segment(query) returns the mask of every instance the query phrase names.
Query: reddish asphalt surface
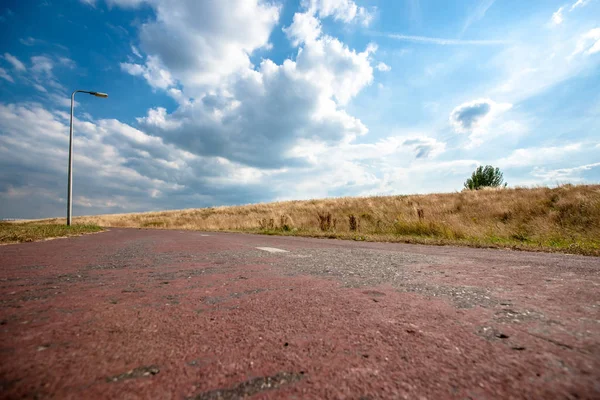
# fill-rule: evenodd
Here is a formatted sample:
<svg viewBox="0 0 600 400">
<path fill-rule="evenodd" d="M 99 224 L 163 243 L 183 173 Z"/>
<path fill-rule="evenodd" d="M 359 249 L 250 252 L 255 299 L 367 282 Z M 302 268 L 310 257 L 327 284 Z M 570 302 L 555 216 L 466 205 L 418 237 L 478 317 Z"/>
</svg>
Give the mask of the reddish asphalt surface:
<svg viewBox="0 0 600 400">
<path fill-rule="evenodd" d="M 600 399 L 600 258 L 510 251 L 216 233 L 126 229 L 113 229 L 99 234 L 34 243 L 0 246 L 0 397 L 5 398 L 130 399 L 137 398 L 172 399 L 298 398 L 367 399 L 385 398 L 434 399 L 451 398 Z M 288 251 L 272 253 L 256 247 L 269 247 Z"/>
</svg>

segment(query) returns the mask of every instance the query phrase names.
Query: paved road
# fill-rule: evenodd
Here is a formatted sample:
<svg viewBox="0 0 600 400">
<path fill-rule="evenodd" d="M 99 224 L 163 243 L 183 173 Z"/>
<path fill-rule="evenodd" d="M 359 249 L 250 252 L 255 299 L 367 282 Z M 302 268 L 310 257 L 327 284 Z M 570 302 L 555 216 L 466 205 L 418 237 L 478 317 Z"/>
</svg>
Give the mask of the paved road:
<svg viewBox="0 0 600 400">
<path fill-rule="evenodd" d="M 600 398 L 600 258 L 491 250 L 197 232 L 115 229 L 95 235 L 0 247 L 0 398 L 82 398 L 230 399 L 252 394 L 256 398 L 413 398 L 417 399 L 464 398 L 490 399 L 501 398 Z"/>
</svg>

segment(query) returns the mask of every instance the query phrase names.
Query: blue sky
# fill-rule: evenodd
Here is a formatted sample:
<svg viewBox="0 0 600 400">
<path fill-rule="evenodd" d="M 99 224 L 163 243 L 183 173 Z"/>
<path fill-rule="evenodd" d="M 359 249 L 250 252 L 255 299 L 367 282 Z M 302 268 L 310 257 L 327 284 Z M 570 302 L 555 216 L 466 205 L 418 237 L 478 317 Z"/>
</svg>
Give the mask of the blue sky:
<svg viewBox="0 0 600 400">
<path fill-rule="evenodd" d="M 456 0 L 238 0 L 206 1 L 184 0 L 7 0 L 0 7 L 0 217 L 31 218 L 63 215 L 66 202 L 66 177 L 70 91 L 77 89 L 109 92 L 108 100 L 81 94 L 76 96 L 74 215 L 185 208 L 319 197 L 424 193 L 461 190 L 463 182 L 479 164 L 500 166 L 510 186 L 600 182 L 600 0 Z"/>
</svg>

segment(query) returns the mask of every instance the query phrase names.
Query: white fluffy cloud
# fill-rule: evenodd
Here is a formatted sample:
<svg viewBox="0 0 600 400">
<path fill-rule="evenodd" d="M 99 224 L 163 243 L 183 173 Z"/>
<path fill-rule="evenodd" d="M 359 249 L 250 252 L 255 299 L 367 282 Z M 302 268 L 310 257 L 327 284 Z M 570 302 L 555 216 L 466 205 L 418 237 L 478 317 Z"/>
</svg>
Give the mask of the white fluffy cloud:
<svg viewBox="0 0 600 400">
<path fill-rule="evenodd" d="M 377 64 L 376 69 L 381 72 L 387 72 L 391 71 L 391 67 L 383 62 L 381 62 Z"/>
<path fill-rule="evenodd" d="M 332 17 L 336 20 L 342 21 L 347 23 L 354 22 L 358 22 L 364 25 L 368 25 L 374 16 L 364 7 L 359 6 L 352 0 L 302 0 L 302 5 L 307 9 L 308 13 L 317 15 L 321 18 Z"/>
<path fill-rule="evenodd" d="M 164 68 L 157 57 L 149 56 L 146 61 L 145 65 L 129 63 L 121 63 L 120 65 L 122 70 L 132 75 L 144 77 L 151 86 L 155 88 L 167 89 L 175 84 L 175 80 L 172 77 L 169 71 Z"/>
<path fill-rule="evenodd" d="M 513 105 L 506 103 L 497 103 L 489 99 L 479 99 L 464 103 L 456 107 L 450 114 L 450 121 L 457 132 L 463 133 L 480 132 L 485 130 L 493 119 L 500 114 L 510 109 Z"/>
<path fill-rule="evenodd" d="M 370 158 L 352 156 L 370 148 L 353 144 L 353 139 L 368 132 L 364 124 L 345 110 L 346 105 L 373 81 L 372 55 L 377 48 L 372 43 L 357 52 L 336 38 L 323 34 L 319 18 L 328 16 L 340 21 L 365 23 L 366 11 L 350 2 L 319 2 L 308 4 L 285 31 L 297 49 L 295 56 L 278 64 L 266 58 L 254 66 L 249 59 L 256 50 L 269 47 L 269 37 L 278 20 L 280 8 L 269 1 L 235 0 L 212 2 L 151 0 L 146 2 L 154 11 L 155 17 L 139 27 L 139 50 L 132 46 L 133 58 L 120 64 L 122 71 L 146 80 L 151 87 L 164 91 L 178 101 L 178 107 L 170 112 L 159 104 L 137 119 L 140 130 L 115 120 L 76 121 L 76 191 L 80 197 L 74 202 L 99 212 L 115 211 L 118 204 L 132 211 L 131 204 L 140 209 L 163 208 L 175 201 L 182 207 L 259 201 L 282 197 L 293 192 L 297 197 L 346 193 L 360 193 L 381 187 L 381 180 L 370 166 L 361 165 L 366 161 L 377 163 L 384 148 L 391 160 L 428 159 L 443 152 L 444 144 L 425 136 L 394 138 L 378 144 Z M 63 171 L 67 117 L 34 104 L 9 104 L 0 109 L 0 125 L 7 164 L 18 170 L 34 164 L 40 170 Z M 47 56 L 37 56 L 33 61 L 32 72 L 39 76 L 53 77 L 53 69 L 61 63 Z M 64 199 L 62 190 L 38 182 L 56 208 Z M 0 193 L 10 197 L 27 193 L 27 187 L 17 185 L 19 174 Z M 27 153 L 23 147 L 37 147 L 52 155 L 23 159 L 14 155 Z M 113 6 L 135 7 L 143 2 L 111 0 Z M 115 196 L 102 194 L 117 192 L 129 201 L 115 201 Z M 335 180 L 335 184 L 312 186 L 319 180 Z M 292 192 L 288 186 L 291 181 L 299 183 Z M 92 160 L 103 167 L 92 169 Z M 47 181 L 41 172 L 36 180 Z M 23 121 L 19 130 L 14 124 Z"/>
<path fill-rule="evenodd" d="M 293 46 L 297 46 L 303 43 L 313 43 L 321 34 L 321 24 L 318 18 L 309 13 L 295 13 L 293 17 L 293 22 L 289 27 L 283 28 L 283 30 L 291 41 Z"/>
<path fill-rule="evenodd" d="M 182 124 L 182 121 L 174 120 L 173 119 L 167 120 L 167 112 L 165 108 L 161 107 L 156 107 L 158 108 L 148 110 L 148 113 L 146 117 L 137 118 L 137 121 L 141 124 L 147 126 L 152 126 L 157 127 L 165 131 L 167 131 L 179 128 Z"/>
<path fill-rule="evenodd" d="M 317 15 L 321 9 L 326 14 L 339 9 L 325 4 L 314 4 L 315 10 L 296 14 L 291 25 L 283 29 L 298 50 L 294 59 L 288 59 L 279 65 L 266 58 L 256 67 L 249 63 L 251 52 L 267 45 L 270 32 L 278 18 L 279 8 L 260 1 L 244 2 L 244 9 L 237 12 L 232 21 L 225 3 L 213 4 L 182 1 L 176 6 L 178 13 L 164 7 L 160 1 L 154 6 L 158 22 L 150 22 L 141 28 L 142 45 L 147 56 L 146 65 L 124 63 L 120 66 L 129 74 L 142 76 L 155 88 L 165 89 L 181 106 L 170 114 L 160 107 L 149 110 L 147 116 L 137 119 L 141 126 L 153 135 L 199 156 L 216 156 L 255 167 L 276 168 L 305 165 L 307 159 L 300 159 L 289 151 L 301 140 L 310 140 L 325 143 L 347 143 L 368 132 L 363 123 L 346 112 L 343 107 L 373 80 L 372 55 L 377 46 L 369 45 L 363 52 L 351 49 L 336 38 L 323 34 Z M 144 45 L 147 33 L 157 28 L 156 36 L 164 37 L 180 31 L 182 24 L 198 35 L 181 36 L 181 46 L 193 59 L 174 52 L 173 46 Z M 215 58 L 214 69 L 197 64 L 196 59 L 207 50 Z M 205 47 L 209 41 L 212 47 L 218 42 L 220 48 L 232 50 L 215 52 Z M 239 0 L 231 0 L 229 6 L 240 6 Z M 181 15 L 185 15 L 184 22 L 177 20 Z M 206 15 L 213 15 L 209 25 Z M 173 88 L 179 82 L 181 89 Z"/>
<path fill-rule="evenodd" d="M 307 13 L 295 13 L 292 25 L 283 29 L 295 46 L 302 45 L 297 54 L 296 63 L 298 69 L 307 79 L 317 84 L 323 91 L 323 96 L 334 97 L 338 103 L 344 105 L 367 85 L 373 81 L 373 69 L 371 62 L 370 55 L 376 51 L 377 46 L 370 43 L 363 52 L 356 52 L 337 39 L 327 35 L 322 35 L 319 21 L 313 16 Z"/>
<path fill-rule="evenodd" d="M 465 148 L 471 148 L 476 147 L 482 144 L 486 136 L 489 136 L 492 125 L 498 118 L 502 114 L 512 108 L 512 104 L 506 103 L 498 103 L 490 99 L 483 98 L 464 103 L 453 109 L 450 115 L 449 120 L 455 131 L 459 133 L 469 133 L 469 142 Z M 503 124 L 503 129 L 509 129 L 514 130 L 514 126 L 507 126 Z M 498 125 L 494 128 L 498 129 Z"/>
<path fill-rule="evenodd" d="M 302 64 L 300 57 L 297 63 L 288 59 L 282 66 L 265 59 L 257 71 L 250 71 L 230 86 L 227 93 L 208 93 L 194 102 L 181 107 L 169 116 L 162 110 L 151 110 L 147 117 L 140 120 L 144 128 L 153 134 L 196 154 L 220 156 L 246 164 L 272 168 L 302 162 L 288 155 L 288 151 L 298 140 L 312 138 L 328 142 L 348 141 L 367 132 L 366 127 L 358 120 L 339 109 L 332 97 L 338 86 L 325 77 L 317 79 L 313 70 Z M 347 92 L 342 90 L 340 97 Z"/>
<path fill-rule="evenodd" d="M 154 0 L 146 2 L 154 10 L 156 18 L 140 26 L 140 48 L 149 55 L 145 66 L 124 65 L 125 70 L 138 74 L 158 68 L 168 71 L 189 91 L 197 87 L 201 91 L 216 84 L 221 84 L 230 75 L 250 68 L 251 64 L 249 55 L 257 49 L 268 47 L 270 33 L 279 20 L 280 7 L 266 1 L 256 0 L 201 1 L 191 0 L 172 1 L 167 0 Z M 140 3 L 120 0 L 111 2 L 123 6 L 134 6 Z M 159 80 L 161 85 L 168 81 Z M 144 76 L 153 74 L 147 72 Z"/>
</svg>

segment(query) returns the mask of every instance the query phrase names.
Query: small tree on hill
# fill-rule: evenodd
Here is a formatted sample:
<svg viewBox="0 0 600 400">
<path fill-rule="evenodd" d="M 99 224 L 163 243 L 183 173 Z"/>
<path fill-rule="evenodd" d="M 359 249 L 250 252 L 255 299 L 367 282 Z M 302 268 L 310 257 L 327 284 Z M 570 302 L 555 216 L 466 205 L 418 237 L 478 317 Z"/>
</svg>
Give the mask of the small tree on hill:
<svg viewBox="0 0 600 400">
<path fill-rule="evenodd" d="M 508 183 L 504 183 L 503 174 L 498 168 L 494 168 L 491 164 L 484 167 L 480 165 L 472 174 L 471 178 L 467 179 L 464 185 L 465 188 L 471 190 L 478 190 L 483 187 L 498 187 L 502 186 L 506 187 Z"/>
</svg>

